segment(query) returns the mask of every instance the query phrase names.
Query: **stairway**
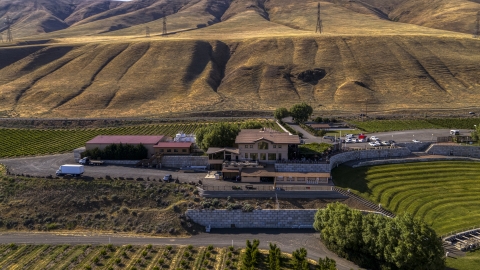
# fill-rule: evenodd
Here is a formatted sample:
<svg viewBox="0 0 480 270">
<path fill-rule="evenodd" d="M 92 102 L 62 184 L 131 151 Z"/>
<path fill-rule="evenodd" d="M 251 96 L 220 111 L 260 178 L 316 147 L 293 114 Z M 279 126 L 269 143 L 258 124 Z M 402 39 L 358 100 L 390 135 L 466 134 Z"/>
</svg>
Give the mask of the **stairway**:
<svg viewBox="0 0 480 270">
<path fill-rule="evenodd" d="M 333 190 L 338 192 L 343 195 L 347 196 L 354 199 L 371 208 L 380 213 L 384 214 L 385 216 L 392 217 L 392 218 L 396 216 L 392 213 L 367 200 L 355 194 L 336 187 L 333 187 Z"/>
</svg>

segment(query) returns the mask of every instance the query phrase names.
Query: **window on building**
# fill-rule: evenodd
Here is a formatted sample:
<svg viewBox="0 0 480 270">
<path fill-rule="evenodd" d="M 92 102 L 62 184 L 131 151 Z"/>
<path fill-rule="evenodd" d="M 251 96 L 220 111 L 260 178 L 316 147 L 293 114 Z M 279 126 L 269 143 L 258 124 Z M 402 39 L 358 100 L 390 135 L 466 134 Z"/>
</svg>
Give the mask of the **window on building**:
<svg viewBox="0 0 480 270">
<path fill-rule="evenodd" d="M 268 143 L 266 142 L 259 142 L 258 145 L 258 149 L 263 150 L 268 150 Z"/>
<path fill-rule="evenodd" d="M 272 161 L 276 160 L 276 154 L 274 153 L 269 153 L 268 156 L 268 160 Z"/>
<path fill-rule="evenodd" d="M 178 149 L 174 149 L 174 152 L 178 152 Z"/>
<path fill-rule="evenodd" d="M 258 154 L 256 153 L 250 153 L 250 158 L 255 161 L 256 160 L 258 159 Z"/>
<path fill-rule="evenodd" d="M 297 177 L 297 181 L 305 181 L 305 177 Z"/>
<path fill-rule="evenodd" d="M 282 148 L 282 145 L 278 145 L 278 148 Z"/>
<path fill-rule="evenodd" d="M 167 152 L 171 152 L 171 149 L 167 149 Z"/>
<path fill-rule="evenodd" d="M 186 149 L 182 149 L 182 152 L 185 153 L 188 151 Z"/>
<path fill-rule="evenodd" d="M 164 151 L 164 149 L 160 149 L 160 152 L 163 153 Z"/>
<path fill-rule="evenodd" d="M 273 148 L 276 148 L 276 145 L 273 145 Z"/>
<path fill-rule="evenodd" d="M 245 159 L 248 159 L 248 153 L 245 153 L 245 157 L 244 155 Z"/>
<path fill-rule="evenodd" d="M 283 176 L 279 176 L 278 178 L 277 176 L 277 181 L 284 181 L 284 177 Z"/>
<path fill-rule="evenodd" d="M 245 145 L 245 148 L 248 148 L 248 145 Z"/>
<path fill-rule="evenodd" d="M 253 145 L 250 145 L 250 148 L 253 148 Z"/>
<path fill-rule="evenodd" d="M 293 177 L 289 177 L 288 176 L 287 181 L 294 181 L 294 178 Z"/>
<path fill-rule="evenodd" d="M 265 154 L 267 153 L 260 153 L 260 160 L 266 160 L 267 155 Z"/>
</svg>

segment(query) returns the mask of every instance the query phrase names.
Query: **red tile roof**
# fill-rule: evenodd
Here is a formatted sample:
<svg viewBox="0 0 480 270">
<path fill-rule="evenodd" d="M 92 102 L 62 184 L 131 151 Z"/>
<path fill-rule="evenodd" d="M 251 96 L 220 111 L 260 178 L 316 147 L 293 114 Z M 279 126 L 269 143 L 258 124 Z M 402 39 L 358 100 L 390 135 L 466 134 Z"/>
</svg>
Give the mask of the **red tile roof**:
<svg viewBox="0 0 480 270">
<path fill-rule="evenodd" d="M 158 144 L 153 147 L 156 148 L 189 148 L 193 145 L 192 144 L 191 142 L 159 142 Z"/>
<path fill-rule="evenodd" d="M 128 144 L 156 144 L 162 140 L 165 137 L 161 135 L 157 136 L 130 135 L 100 135 L 87 142 L 87 144 L 121 144 L 119 143 Z"/>
</svg>

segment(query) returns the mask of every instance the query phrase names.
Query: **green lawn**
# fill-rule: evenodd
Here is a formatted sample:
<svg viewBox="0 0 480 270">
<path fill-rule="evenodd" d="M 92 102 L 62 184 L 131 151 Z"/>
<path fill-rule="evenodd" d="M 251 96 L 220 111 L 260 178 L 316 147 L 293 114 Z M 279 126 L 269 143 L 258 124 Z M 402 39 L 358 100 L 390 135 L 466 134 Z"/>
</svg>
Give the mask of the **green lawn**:
<svg viewBox="0 0 480 270">
<path fill-rule="evenodd" d="M 450 269 L 469 270 L 476 270 L 480 269 L 480 250 L 476 250 L 478 251 L 468 252 L 465 257 L 457 258 L 459 259 L 449 258 L 447 260 L 447 267 L 452 268 Z"/>
<path fill-rule="evenodd" d="M 333 178 L 336 185 L 340 187 L 347 188 L 363 197 L 376 203 L 381 203 L 383 207 L 395 213 L 409 212 L 425 221 L 435 229 L 439 235 L 447 234 L 453 231 L 466 229 L 476 226 L 480 227 L 480 168 L 480 163 L 476 162 L 435 162 L 413 163 L 355 168 L 341 166 L 333 171 Z"/>
</svg>

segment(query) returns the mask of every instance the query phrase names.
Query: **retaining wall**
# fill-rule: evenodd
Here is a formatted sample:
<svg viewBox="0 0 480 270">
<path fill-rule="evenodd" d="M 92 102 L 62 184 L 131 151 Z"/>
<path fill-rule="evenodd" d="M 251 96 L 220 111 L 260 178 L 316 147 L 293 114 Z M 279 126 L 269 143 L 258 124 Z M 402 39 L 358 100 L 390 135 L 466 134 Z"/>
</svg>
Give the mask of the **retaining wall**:
<svg viewBox="0 0 480 270">
<path fill-rule="evenodd" d="M 411 151 L 407 148 L 381 148 L 383 149 L 366 150 L 345 152 L 340 154 L 335 155 L 330 158 L 330 170 L 339 165 L 346 162 L 354 160 L 375 159 L 384 158 L 401 157 L 405 157 L 411 155 Z"/>
<path fill-rule="evenodd" d="M 275 170 L 278 172 L 330 172 L 330 164 L 308 164 L 286 163 L 276 163 L 275 166 Z"/>
<path fill-rule="evenodd" d="M 162 167 L 166 167 L 179 168 L 190 166 L 208 166 L 208 156 L 163 156 L 161 161 L 162 165 Z"/>
<path fill-rule="evenodd" d="M 198 224 L 205 226 L 211 226 L 211 228 L 231 228 L 233 224 L 235 228 L 313 228 L 314 216 L 317 211 L 316 209 L 284 210 L 255 210 L 251 212 L 243 212 L 240 210 L 192 210 L 190 209 L 186 211 L 186 215 Z"/>
<path fill-rule="evenodd" d="M 480 147 L 474 146 L 449 145 L 433 144 L 427 151 L 428 154 L 436 155 L 455 156 L 459 156 L 476 158 L 480 158 Z"/>
</svg>

